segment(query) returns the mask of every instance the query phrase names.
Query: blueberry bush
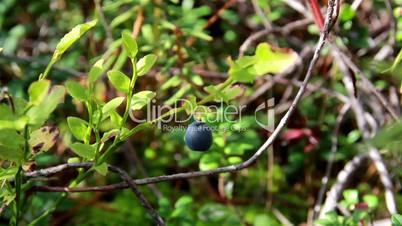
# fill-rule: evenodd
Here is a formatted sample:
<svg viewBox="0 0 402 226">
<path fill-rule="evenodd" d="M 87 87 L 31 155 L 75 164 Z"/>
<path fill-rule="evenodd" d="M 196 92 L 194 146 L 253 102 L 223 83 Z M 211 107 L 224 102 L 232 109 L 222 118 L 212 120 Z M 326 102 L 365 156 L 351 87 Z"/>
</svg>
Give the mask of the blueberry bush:
<svg viewBox="0 0 402 226">
<path fill-rule="evenodd" d="M 283 225 L 402 225 L 402 217 L 398 213 L 402 200 L 401 114 L 402 2 L 398 0 L 339 1 L 259 0 L 87 0 L 77 1 L 55 0 L 31 1 L 2 0 L 0 7 L 0 225 L 226 225 L 268 226 Z"/>
</svg>

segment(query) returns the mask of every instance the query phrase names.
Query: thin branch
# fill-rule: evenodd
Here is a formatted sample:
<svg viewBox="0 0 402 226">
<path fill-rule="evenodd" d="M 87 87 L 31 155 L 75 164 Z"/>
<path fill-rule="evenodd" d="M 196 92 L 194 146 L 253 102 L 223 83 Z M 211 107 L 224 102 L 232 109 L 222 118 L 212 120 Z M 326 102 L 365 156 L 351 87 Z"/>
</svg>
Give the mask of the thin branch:
<svg viewBox="0 0 402 226">
<path fill-rule="evenodd" d="M 353 88 L 353 83 L 349 72 L 347 67 L 344 63 L 343 59 L 341 52 L 336 48 L 334 48 L 333 55 L 339 64 L 339 67 L 343 73 L 343 81 L 349 95 L 351 103 L 351 107 L 355 115 L 355 119 L 357 120 L 357 124 L 360 130 L 363 134 L 363 140 L 367 140 L 370 139 L 370 134 L 367 126 L 368 126 L 363 108 L 361 104 L 354 95 Z M 397 213 L 395 197 L 393 193 L 393 186 L 388 172 L 386 166 L 381 157 L 377 149 L 370 145 L 368 146 L 369 150 L 368 155 L 373 162 L 378 172 L 381 181 L 384 187 L 385 191 L 385 197 L 388 210 L 391 214 Z"/>
<path fill-rule="evenodd" d="M 237 0 L 229 0 L 209 18 L 206 24 L 204 25 L 203 30 L 207 29 L 208 28 L 216 22 L 221 14 L 222 13 L 227 9 L 231 7 Z M 196 38 L 194 37 L 192 37 L 188 39 L 187 38 L 186 45 L 189 47 L 193 45 L 196 40 Z"/>
<path fill-rule="evenodd" d="M 397 25 L 397 21 L 394 15 L 394 13 L 391 0 L 385 0 L 386 8 L 388 12 L 388 14 L 391 18 L 389 32 L 389 36 L 388 45 L 390 45 L 392 50 L 391 54 L 393 54 L 393 51 L 396 46 L 396 41 Z"/>
<path fill-rule="evenodd" d="M 395 111 L 395 110 L 391 108 L 392 106 L 388 101 L 376 88 L 373 84 L 367 77 L 365 73 L 355 64 L 353 62 L 351 58 L 349 57 L 344 53 L 334 44 L 333 43 L 332 48 L 341 56 L 337 58 L 339 59 L 339 61 L 348 66 L 355 74 L 359 74 L 360 75 L 363 82 L 379 101 L 381 104 L 388 112 L 394 120 L 398 120 L 398 115 Z"/>
<path fill-rule="evenodd" d="M 332 169 L 333 163 L 335 162 L 338 143 L 338 136 L 340 128 L 342 122 L 344 117 L 350 108 L 350 104 L 345 104 L 341 109 L 336 120 L 336 122 L 332 137 L 332 141 L 331 150 L 326 169 L 324 177 L 322 179 L 322 184 L 319 191 L 316 203 L 314 207 L 313 214 L 313 220 L 317 219 L 318 215 L 320 211 L 325 192 L 326 192 L 330 176 Z"/>
<path fill-rule="evenodd" d="M 284 36 L 288 35 L 291 32 L 297 29 L 299 29 L 308 25 L 312 23 L 312 19 L 302 19 L 289 23 L 282 27 L 278 27 L 266 28 L 263 30 L 254 33 L 249 36 L 241 45 L 239 49 L 239 57 L 244 56 L 245 53 L 250 47 L 254 42 L 263 37 L 272 33 L 272 32 L 279 33 Z"/>
<path fill-rule="evenodd" d="M 290 7 L 296 11 L 303 15 L 307 18 L 312 18 L 312 17 L 310 13 L 308 13 L 308 9 L 305 7 L 304 6 L 300 1 L 296 0 L 284 0 L 285 3 Z"/>
<path fill-rule="evenodd" d="M 137 38 L 140 33 L 142 25 L 144 21 L 144 11 L 141 6 L 140 8 L 139 6 L 138 10 L 138 14 L 136 19 L 133 25 L 132 37 Z"/>
<path fill-rule="evenodd" d="M 353 159 L 346 163 L 344 167 L 338 174 L 336 183 L 332 186 L 330 190 L 327 194 L 325 202 L 321 211 L 320 214 L 319 218 L 324 218 L 325 214 L 335 209 L 337 205 L 337 201 L 340 199 L 342 192 L 346 186 L 347 183 L 351 178 L 353 174 L 368 158 L 369 157 L 365 154 L 361 154 L 354 157 Z"/>
<path fill-rule="evenodd" d="M 96 10 L 99 15 L 101 23 L 104 28 L 106 35 L 106 45 L 109 45 L 113 40 L 113 36 L 112 31 L 106 20 L 101 4 L 101 0 L 94 0 Z"/>
<path fill-rule="evenodd" d="M 198 171 L 159 176 L 135 180 L 133 182 L 138 185 L 154 183 L 173 180 L 193 178 L 214 175 L 222 173 L 238 171 L 251 166 L 275 140 L 286 125 L 301 99 L 312 76 L 314 68 L 318 60 L 321 50 L 323 47 L 329 33 L 332 22 L 332 17 L 335 3 L 335 0 L 330 0 L 328 3 L 328 8 L 325 21 L 325 25 L 318 42 L 312 59 L 311 60 L 304 80 L 288 110 L 270 136 L 260 148 L 247 160 L 239 164 L 222 167 L 216 169 L 203 171 Z M 89 167 L 93 163 L 88 162 L 82 163 L 70 164 L 68 163 L 57 166 L 35 171 L 29 173 L 25 173 L 26 177 L 48 176 L 66 169 L 67 168 L 72 168 Z"/>
<path fill-rule="evenodd" d="M 369 147 L 369 156 L 370 158 L 373 162 L 376 168 L 379 175 L 381 181 L 384 187 L 385 193 L 385 199 L 387 208 L 390 214 L 396 214 L 397 212 L 397 208 L 395 196 L 393 192 L 393 185 L 389 174 L 385 164 L 383 161 L 381 156 L 377 149 L 373 147 Z"/>
<path fill-rule="evenodd" d="M 264 26 L 266 30 L 272 30 L 273 26 L 272 26 L 271 22 L 265 15 L 263 11 L 257 1 L 258 0 L 251 0 L 253 7 L 255 11 L 258 15 L 262 21 Z"/>
<path fill-rule="evenodd" d="M 131 188 L 141 203 L 142 206 L 147 209 L 150 214 L 159 225 L 165 225 L 164 221 L 149 203 L 138 189 L 136 181 L 131 179 L 131 177 L 124 171 L 116 166 L 108 165 L 108 168 L 112 171 L 118 173 L 125 182 L 123 186 Z M 93 162 L 84 162 L 82 163 L 69 163 L 63 164 L 56 166 L 25 173 L 25 177 L 29 178 L 42 177 L 47 177 L 63 171 L 67 169 L 85 168 L 89 168 L 93 166 Z M 48 187 L 44 186 L 39 189 L 39 187 L 33 187 L 29 192 L 36 191 L 46 191 L 69 192 L 77 192 L 73 191 L 81 188 L 72 188 Z M 119 185 L 111 185 L 98 187 L 94 189 L 92 187 L 91 191 L 107 191 L 119 189 L 123 183 L 119 183 Z"/>
<path fill-rule="evenodd" d="M 157 224 L 157 225 L 164 226 L 166 225 L 163 219 L 162 218 L 146 199 L 144 195 L 140 192 L 138 187 L 137 186 L 137 185 L 127 173 L 123 170 L 115 166 L 113 166 L 109 165 L 109 169 L 119 174 L 124 181 L 125 181 L 135 194 L 139 200 L 142 206 L 146 209 Z"/>
<path fill-rule="evenodd" d="M 291 223 L 278 209 L 274 208 L 273 207 L 272 212 L 281 223 L 282 225 L 287 226 L 293 226 L 295 225 Z"/>
<path fill-rule="evenodd" d="M 134 160 L 135 164 L 134 164 L 136 167 L 144 177 L 149 177 L 149 176 L 143 164 L 137 154 L 137 153 L 132 144 L 129 140 L 128 142 L 126 142 L 127 149 L 127 153 L 131 155 Z M 162 198 L 163 196 L 160 190 L 157 188 L 155 184 L 149 184 L 148 186 L 158 198 Z"/>
</svg>

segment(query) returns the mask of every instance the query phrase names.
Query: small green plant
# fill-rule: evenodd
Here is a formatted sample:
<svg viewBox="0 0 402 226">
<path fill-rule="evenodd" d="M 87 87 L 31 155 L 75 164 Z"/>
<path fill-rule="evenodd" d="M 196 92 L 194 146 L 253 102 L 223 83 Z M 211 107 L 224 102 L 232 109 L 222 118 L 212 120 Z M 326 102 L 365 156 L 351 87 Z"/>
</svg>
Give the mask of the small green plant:
<svg viewBox="0 0 402 226">
<path fill-rule="evenodd" d="M 352 189 L 348 189 L 343 192 L 344 199 L 339 203 L 339 207 L 343 213 L 348 215 L 339 215 L 336 211 L 332 211 L 326 214 L 324 218 L 316 220 L 315 222 L 317 225 L 328 226 L 337 226 L 335 225 L 344 226 L 352 226 L 367 225 L 371 221 L 371 217 L 373 213 L 378 206 L 378 198 L 374 195 L 364 195 L 360 201 L 359 196 L 359 191 Z"/>
</svg>

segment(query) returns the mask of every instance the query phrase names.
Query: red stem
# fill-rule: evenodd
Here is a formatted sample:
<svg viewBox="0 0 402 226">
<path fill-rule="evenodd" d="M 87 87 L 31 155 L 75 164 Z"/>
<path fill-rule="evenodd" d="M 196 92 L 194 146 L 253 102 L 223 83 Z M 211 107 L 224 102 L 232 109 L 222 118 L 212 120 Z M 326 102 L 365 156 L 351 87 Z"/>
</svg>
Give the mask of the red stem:
<svg viewBox="0 0 402 226">
<path fill-rule="evenodd" d="M 319 26 L 320 30 L 323 30 L 324 26 L 324 19 L 322 13 L 321 13 L 319 4 L 317 0 L 308 0 L 309 3 L 311 7 L 313 13 L 314 19 L 317 25 Z"/>
</svg>

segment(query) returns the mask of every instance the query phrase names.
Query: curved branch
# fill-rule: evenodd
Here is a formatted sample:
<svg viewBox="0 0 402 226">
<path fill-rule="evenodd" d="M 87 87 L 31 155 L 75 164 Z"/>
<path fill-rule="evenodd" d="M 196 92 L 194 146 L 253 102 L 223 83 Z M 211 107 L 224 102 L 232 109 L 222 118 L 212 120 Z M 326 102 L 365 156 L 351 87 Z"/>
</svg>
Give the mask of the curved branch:
<svg viewBox="0 0 402 226">
<path fill-rule="evenodd" d="M 325 202 L 321 211 L 320 214 L 319 218 L 324 218 L 325 214 L 334 209 L 336 208 L 337 202 L 341 196 L 342 192 L 346 186 L 347 182 L 349 181 L 353 174 L 368 158 L 369 157 L 365 154 L 361 154 L 356 156 L 344 166 L 344 168 L 339 173 L 337 177 L 337 182 L 332 186 L 330 190 L 327 194 Z"/>
</svg>

